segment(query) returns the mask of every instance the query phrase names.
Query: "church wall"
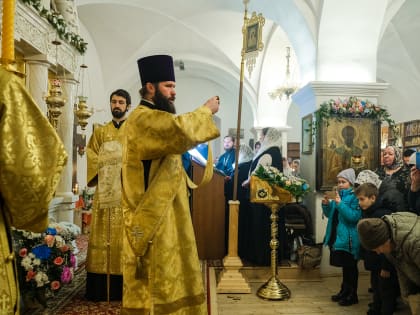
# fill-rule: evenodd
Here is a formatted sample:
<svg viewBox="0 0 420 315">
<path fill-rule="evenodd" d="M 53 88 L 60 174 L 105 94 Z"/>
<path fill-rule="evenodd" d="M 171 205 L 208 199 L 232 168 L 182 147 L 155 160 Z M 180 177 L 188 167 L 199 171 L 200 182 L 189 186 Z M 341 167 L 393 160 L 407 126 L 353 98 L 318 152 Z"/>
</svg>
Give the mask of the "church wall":
<svg viewBox="0 0 420 315">
<path fill-rule="evenodd" d="M 390 88 L 380 98 L 380 103 L 387 107 L 393 118 L 397 122 L 401 122 L 420 118 L 420 109 L 417 103 L 420 87 L 420 70 L 416 65 L 416 61 L 420 59 L 420 54 L 415 47 L 419 45 L 410 39 L 404 30 L 406 30 L 413 34 L 420 30 L 420 22 L 416 21 L 411 21 L 409 31 L 405 24 L 408 19 L 406 15 L 416 11 L 420 15 L 420 5 L 412 1 L 407 1 L 402 9 L 393 19 L 385 31 L 378 48 L 378 58 L 377 79 L 390 83 Z"/>
<path fill-rule="evenodd" d="M 290 142 L 297 142 L 301 143 L 301 117 L 302 117 L 300 109 L 297 105 L 292 102 L 292 103 L 289 108 L 287 115 L 287 125 L 291 127 L 289 131 L 287 133 L 287 141 Z"/>
</svg>

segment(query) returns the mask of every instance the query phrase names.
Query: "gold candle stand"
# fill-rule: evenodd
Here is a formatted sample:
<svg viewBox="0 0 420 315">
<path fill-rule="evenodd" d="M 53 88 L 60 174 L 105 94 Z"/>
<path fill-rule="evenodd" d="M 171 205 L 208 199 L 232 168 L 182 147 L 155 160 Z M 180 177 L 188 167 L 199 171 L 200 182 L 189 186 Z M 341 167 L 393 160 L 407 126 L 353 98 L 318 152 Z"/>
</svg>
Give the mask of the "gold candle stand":
<svg viewBox="0 0 420 315">
<path fill-rule="evenodd" d="M 277 238 L 278 234 L 278 226 L 277 221 L 278 217 L 277 213 L 281 206 L 292 201 L 292 195 L 287 191 L 279 187 L 273 186 L 275 187 L 270 186 L 267 182 L 262 180 L 255 176 L 251 176 L 250 195 L 251 202 L 264 204 L 271 209 L 271 239 L 270 243 L 271 251 L 271 276 L 269 280 L 258 289 L 257 294 L 260 298 L 271 300 L 282 300 L 290 298 L 291 292 L 280 280 L 277 274 L 278 269 L 277 258 L 277 249 L 279 245 L 279 242 Z"/>
</svg>

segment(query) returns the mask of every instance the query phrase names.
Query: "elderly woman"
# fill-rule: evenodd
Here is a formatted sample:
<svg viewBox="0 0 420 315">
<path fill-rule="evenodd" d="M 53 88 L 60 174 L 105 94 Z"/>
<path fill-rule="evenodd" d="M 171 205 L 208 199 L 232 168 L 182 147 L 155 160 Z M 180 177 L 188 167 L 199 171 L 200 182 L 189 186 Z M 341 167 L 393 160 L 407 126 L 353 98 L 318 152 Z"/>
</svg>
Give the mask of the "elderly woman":
<svg viewBox="0 0 420 315">
<path fill-rule="evenodd" d="M 410 179 L 409 180 L 410 170 L 407 168 L 403 167 L 403 163 L 402 156 L 400 149 L 394 146 L 388 145 L 384 150 L 382 154 L 383 166 L 382 166 L 375 170 L 375 172 L 383 182 L 385 182 L 391 186 L 395 187 L 402 195 L 404 200 L 403 209 L 396 209 L 394 210 L 402 211 L 407 210 L 407 198 L 409 189 Z"/>
</svg>

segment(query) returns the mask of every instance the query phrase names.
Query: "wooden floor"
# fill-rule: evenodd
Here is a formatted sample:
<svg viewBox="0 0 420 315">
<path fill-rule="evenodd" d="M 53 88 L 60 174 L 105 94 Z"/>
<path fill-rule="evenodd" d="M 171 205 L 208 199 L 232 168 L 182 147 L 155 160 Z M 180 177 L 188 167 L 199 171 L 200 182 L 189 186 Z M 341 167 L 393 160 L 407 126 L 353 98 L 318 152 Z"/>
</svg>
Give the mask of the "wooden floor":
<svg viewBox="0 0 420 315">
<path fill-rule="evenodd" d="M 368 309 L 368 305 L 371 301 L 371 295 L 368 291 L 369 283 L 369 275 L 366 273 L 362 273 L 359 278 L 359 287 L 358 291 L 359 303 L 351 306 L 343 307 L 331 301 L 330 296 L 336 293 L 339 289 L 341 282 L 341 278 L 337 276 L 327 277 L 321 277 L 317 272 L 307 275 L 307 279 L 304 279 L 300 276 L 294 277 L 293 275 L 299 274 L 300 268 L 291 267 L 288 271 L 283 268 L 279 269 L 279 275 L 281 282 L 289 288 L 291 292 L 291 299 L 280 301 L 269 301 L 259 298 L 256 294 L 257 289 L 266 282 L 270 277 L 270 268 L 263 268 L 249 268 L 244 270 L 244 274 L 251 288 L 251 294 L 236 294 L 232 293 L 216 294 L 217 281 L 220 277 L 221 268 L 210 268 L 209 274 L 210 278 L 211 315 L 266 315 L 293 314 L 312 315 L 316 314 L 345 315 L 356 315 L 366 314 Z M 408 306 L 399 301 L 399 309 L 393 314 L 400 315 L 410 315 L 411 313 Z M 285 277 L 281 277 L 282 272 Z"/>
</svg>

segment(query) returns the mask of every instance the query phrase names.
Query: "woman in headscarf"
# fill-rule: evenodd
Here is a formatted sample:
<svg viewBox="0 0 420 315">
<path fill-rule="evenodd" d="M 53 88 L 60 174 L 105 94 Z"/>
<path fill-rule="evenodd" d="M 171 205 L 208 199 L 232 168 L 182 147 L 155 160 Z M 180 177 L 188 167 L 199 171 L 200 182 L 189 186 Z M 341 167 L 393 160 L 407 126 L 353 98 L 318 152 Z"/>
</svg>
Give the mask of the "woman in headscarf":
<svg viewBox="0 0 420 315">
<path fill-rule="evenodd" d="M 252 204 L 251 202 L 247 220 L 248 222 L 248 231 L 243 231 L 248 234 L 248 247 L 241 251 L 240 257 L 246 261 L 256 265 L 265 266 L 270 265 L 271 259 L 271 251 L 270 244 L 271 236 L 270 221 L 271 210 L 267 207 L 261 204 Z M 253 158 L 250 169 L 248 179 L 242 183 L 242 187 L 248 187 L 251 174 L 257 169 L 259 165 L 276 167 L 279 171 L 283 171 L 281 148 L 281 131 L 274 128 L 264 128 L 262 132 L 261 143 L 261 148 Z M 278 237 L 280 244 L 278 251 L 280 260 L 285 257 L 285 250 L 287 242 L 284 224 L 284 216 L 279 212 L 279 233 Z"/>
<path fill-rule="evenodd" d="M 402 211 L 407 210 L 407 198 L 410 185 L 410 169 L 403 167 L 403 163 L 401 151 L 398 147 L 389 145 L 383 150 L 382 157 L 383 165 L 374 171 L 379 177 L 383 185 L 392 188 L 396 188 L 402 195 L 404 202 L 403 209 L 396 209 L 393 211 Z"/>
</svg>

